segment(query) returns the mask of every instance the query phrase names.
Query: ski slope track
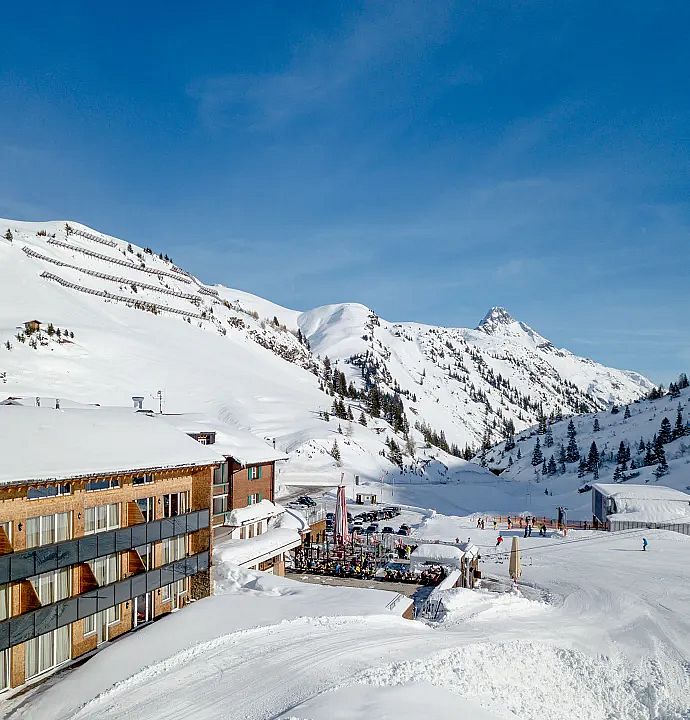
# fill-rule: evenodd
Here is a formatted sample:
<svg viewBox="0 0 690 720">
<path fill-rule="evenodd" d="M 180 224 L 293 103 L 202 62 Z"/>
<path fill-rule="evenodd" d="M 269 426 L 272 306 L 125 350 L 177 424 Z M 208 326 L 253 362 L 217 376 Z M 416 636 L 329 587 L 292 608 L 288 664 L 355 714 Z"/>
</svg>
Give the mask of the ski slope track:
<svg viewBox="0 0 690 720">
<path fill-rule="evenodd" d="M 238 425 L 272 442 L 289 456 L 278 475 L 278 489 L 338 482 L 341 473 L 358 474 L 363 482 L 407 480 L 417 482 L 490 482 L 489 472 L 426 443 L 415 422 L 444 432 L 450 445 L 476 447 L 486 437 L 499 442 L 505 422 L 512 421 L 519 432 L 534 423 L 538 407 L 573 412 L 580 408 L 603 409 L 609 402 L 631 402 L 652 387 L 650 382 L 636 373 L 611 369 L 552 346 L 546 339 L 499 308 L 493 308 L 475 330 L 387 322 L 360 304 L 340 304 L 298 313 L 251 294 L 221 286 L 209 287 L 157 252 L 135 246 L 72 221 L 31 223 L 0 219 L 0 393 L 4 396 L 59 398 L 104 405 L 128 405 L 133 395 L 145 396 L 147 408 L 158 409 L 160 395 L 164 412 L 201 412 Z M 355 421 L 365 408 L 362 401 L 348 401 L 355 422 L 322 419 L 324 411 L 330 412 L 334 398 L 321 389 L 325 356 L 358 387 L 365 387 L 365 375 L 386 392 L 399 392 L 411 430 L 402 465 L 389 461 L 385 439 L 392 438 L 403 448 L 407 442 L 382 419 L 368 417 L 366 428 Z M 22 324 L 35 319 L 44 324 L 42 333 L 26 336 Z M 61 330 L 60 338 L 45 332 L 50 323 Z M 334 441 L 339 445 L 340 463 L 332 457 Z M 8 228 L 13 240 L 4 239 Z"/>
</svg>

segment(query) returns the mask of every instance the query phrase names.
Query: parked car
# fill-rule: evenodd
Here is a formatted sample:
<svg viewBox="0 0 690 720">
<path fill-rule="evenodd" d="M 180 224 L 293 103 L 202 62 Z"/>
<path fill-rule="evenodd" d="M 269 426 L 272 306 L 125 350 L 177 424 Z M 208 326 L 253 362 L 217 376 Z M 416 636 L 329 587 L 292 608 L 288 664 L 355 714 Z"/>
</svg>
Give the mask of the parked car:
<svg viewBox="0 0 690 720">
<path fill-rule="evenodd" d="M 398 533 L 399 534 L 410 535 L 411 529 L 407 524 L 404 524 L 400 526 Z"/>
<path fill-rule="evenodd" d="M 378 532 L 378 526 L 372 524 L 367 527 L 366 532 L 367 535 L 373 534 Z"/>
<path fill-rule="evenodd" d="M 329 513 L 326 513 L 326 520 L 334 520 L 335 518 L 335 513 L 331 512 L 327 512 Z"/>
<path fill-rule="evenodd" d="M 398 535 L 406 536 L 408 535 L 408 531 L 402 528 L 400 528 L 397 532 Z"/>
<path fill-rule="evenodd" d="M 356 534 L 364 534 L 364 529 L 362 525 L 354 525 L 351 532 L 353 535 Z"/>
<path fill-rule="evenodd" d="M 389 526 L 385 526 L 382 531 L 383 534 L 392 534 L 394 533 L 394 529 L 393 528 Z"/>
</svg>

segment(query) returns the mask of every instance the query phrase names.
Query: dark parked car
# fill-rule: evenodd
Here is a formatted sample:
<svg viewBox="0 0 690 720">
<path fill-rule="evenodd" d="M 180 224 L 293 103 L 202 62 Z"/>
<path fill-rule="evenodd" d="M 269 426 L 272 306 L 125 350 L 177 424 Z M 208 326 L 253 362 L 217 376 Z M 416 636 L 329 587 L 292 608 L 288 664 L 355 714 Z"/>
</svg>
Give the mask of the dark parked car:
<svg viewBox="0 0 690 720">
<path fill-rule="evenodd" d="M 383 534 L 392 534 L 394 533 L 394 529 L 393 528 L 389 526 L 385 526 L 382 531 Z"/>
<path fill-rule="evenodd" d="M 378 527 L 372 524 L 367 527 L 366 532 L 367 535 L 373 534 L 378 532 Z"/>
</svg>

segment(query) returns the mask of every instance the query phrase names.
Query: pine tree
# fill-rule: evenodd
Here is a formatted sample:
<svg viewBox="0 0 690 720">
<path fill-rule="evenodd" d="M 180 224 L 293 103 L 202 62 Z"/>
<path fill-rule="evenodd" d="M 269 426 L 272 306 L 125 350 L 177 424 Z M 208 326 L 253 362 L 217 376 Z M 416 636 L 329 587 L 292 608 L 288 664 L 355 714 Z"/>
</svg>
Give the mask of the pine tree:
<svg viewBox="0 0 690 720">
<path fill-rule="evenodd" d="M 508 467 L 512 466 L 514 464 L 513 462 L 512 455 L 510 455 L 509 458 L 508 463 Z"/>
<path fill-rule="evenodd" d="M 555 459 L 553 455 L 551 455 L 547 467 L 547 471 L 548 475 L 553 475 L 557 474 L 558 470 L 557 465 Z"/>
<path fill-rule="evenodd" d="M 56 332 L 52 323 L 49 323 L 47 330 L 47 334 L 50 336 L 51 336 Z"/>
<path fill-rule="evenodd" d="M 593 432 L 599 432 L 600 430 L 600 426 L 598 418 L 596 418 L 594 419 L 593 428 Z"/>
<path fill-rule="evenodd" d="M 547 472 L 547 463 L 545 457 L 542 462 L 542 466 L 541 470 L 542 476 L 545 476 Z"/>
<path fill-rule="evenodd" d="M 544 445 L 549 448 L 553 446 L 554 443 L 552 430 L 550 426 L 549 426 L 546 431 L 544 441 Z"/>
<path fill-rule="evenodd" d="M 661 423 L 660 429 L 658 437 L 659 441 L 661 445 L 668 444 L 672 439 L 672 431 L 670 422 L 667 417 L 664 417 Z"/>
<path fill-rule="evenodd" d="M 611 408 L 611 414 L 617 414 L 619 413 L 619 409 L 618 405 L 614 404 L 613 404 Z"/>
<path fill-rule="evenodd" d="M 341 460 L 341 456 L 337 440 L 334 440 L 334 442 L 330 453 L 333 458 L 338 464 L 339 465 Z"/>
<path fill-rule="evenodd" d="M 364 412 L 361 412 L 360 414 L 359 421 L 358 419 L 359 424 L 366 427 L 367 425 L 366 416 L 365 418 Z"/>
<path fill-rule="evenodd" d="M 539 438 L 537 437 L 536 443 L 534 449 L 531 462 L 534 467 L 539 466 L 543 461 L 543 455 L 541 449 Z"/>
<path fill-rule="evenodd" d="M 566 463 L 566 452 L 563 443 L 560 443 L 558 453 L 558 462 L 562 464 Z"/>
<path fill-rule="evenodd" d="M 624 441 L 621 441 L 619 447 L 616 457 L 617 464 L 622 465 L 627 461 L 627 453 Z"/>
<path fill-rule="evenodd" d="M 669 386 L 669 389 L 668 393 L 671 398 L 677 399 L 680 395 L 680 391 L 676 383 L 672 382 Z"/>
<path fill-rule="evenodd" d="M 598 449 L 595 442 L 593 441 L 590 448 L 587 460 L 587 471 L 593 471 L 598 468 L 599 462 L 599 454 Z"/>
<path fill-rule="evenodd" d="M 613 481 L 614 483 L 618 483 L 621 481 L 622 477 L 622 471 L 620 467 L 621 466 L 616 466 L 613 476 Z"/>
<path fill-rule="evenodd" d="M 351 406 L 349 404 L 347 407 L 347 418 L 349 421 L 353 421 L 355 419 L 354 418 Z"/>
<path fill-rule="evenodd" d="M 546 417 L 540 409 L 540 414 L 538 418 L 538 431 L 537 429 L 538 434 L 545 434 L 547 429 L 547 421 Z"/>
<path fill-rule="evenodd" d="M 674 440 L 684 436 L 685 432 L 683 421 L 682 412 L 680 403 L 677 410 L 677 414 L 675 424 L 672 435 Z"/>
<path fill-rule="evenodd" d="M 4 237 L 7 241 L 12 242 L 13 240 L 13 235 L 10 229 L 8 228 L 4 236 Z"/>
<path fill-rule="evenodd" d="M 518 460 L 522 459 L 521 449 L 519 447 L 518 449 L 517 458 Z"/>
<path fill-rule="evenodd" d="M 574 437 L 570 437 L 566 451 L 566 462 L 571 463 L 576 462 L 580 459 L 580 455 L 578 446 L 576 441 Z"/>
<path fill-rule="evenodd" d="M 629 405 L 626 405 L 625 408 L 624 419 L 629 419 L 631 416 Z"/>
<path fill-rule="evenodd" d="M 567 427 L 567 436 L 569 440 L 573 439 L 575 438 L 577 434 L 572 418 L 571 418 Z"/>
<path fill-rule="evenodd" d="M 680 390 L 686 389 L 686 388 L 690 387 L 690 382 L 687 377 L 686 373 L 680 373 L 677 385 Z"/>
<path fill-rule="evenodd" d="M 329 412 L 325 411 L 323 413 L 323 419 L 327 422 L 331 421 L 330 420 Z"/>
</svg>

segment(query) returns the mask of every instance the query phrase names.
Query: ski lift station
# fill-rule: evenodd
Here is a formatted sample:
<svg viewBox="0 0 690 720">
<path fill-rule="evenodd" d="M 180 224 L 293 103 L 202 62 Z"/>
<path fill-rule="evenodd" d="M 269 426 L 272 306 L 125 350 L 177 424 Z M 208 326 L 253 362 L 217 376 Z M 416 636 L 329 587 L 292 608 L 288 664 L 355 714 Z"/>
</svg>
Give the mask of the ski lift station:
<svg viewBox="0 0 690 720">
<path fill-rule="evenodd" d="M 690 536 L 690 494 L 665 486 L 654 485 L 594 484 L 592 488 L 592 509 L 594 520 L 612 531 L 617 531 L 641 528 L 666 529 L 685 534 Z"/>
</svg>

